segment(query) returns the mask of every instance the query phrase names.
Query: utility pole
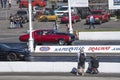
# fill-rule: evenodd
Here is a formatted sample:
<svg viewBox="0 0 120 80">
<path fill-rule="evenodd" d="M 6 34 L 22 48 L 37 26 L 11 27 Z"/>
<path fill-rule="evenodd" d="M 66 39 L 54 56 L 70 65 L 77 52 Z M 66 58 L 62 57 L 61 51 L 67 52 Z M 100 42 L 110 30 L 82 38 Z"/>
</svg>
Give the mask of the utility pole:
<svg viewBox="0 0 120 80">
<path fill-rule="evenodd" d="M 34 46 L 33 45 L 34 43 L 32 35 L 33 28 L 32 25 L 32 9 L 31 0 L 29 0 L 28 9 L 29 7 L 29 35 L 30 33 L 29 40 L 29 48 L 30 52 L 34 52 Z"/>
<path fill-rule="evenodd" d="M 72 33 L 73 33 L 72 23 L 71 16 L 71 5 L 70 0 L 68 0 L 68 4 L 69 12 L 69 32 Z"/>
</svg>

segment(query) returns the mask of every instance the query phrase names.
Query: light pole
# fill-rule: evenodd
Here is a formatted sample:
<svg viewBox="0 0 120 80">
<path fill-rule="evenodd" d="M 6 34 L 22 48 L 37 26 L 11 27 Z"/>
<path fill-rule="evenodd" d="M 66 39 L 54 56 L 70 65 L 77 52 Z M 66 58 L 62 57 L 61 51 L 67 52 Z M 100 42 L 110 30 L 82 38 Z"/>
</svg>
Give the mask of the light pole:
<svg viewBox="0 0 120 80">
<path fill-rule="evenodd" d="M 72 33 L 73 33 L 72 23 L 71 16 L 71 1 L 69 0 L 68 1 L 69 13 L 69 32 Z"/>
<path fill-rule="evenodd" d="M 31 0 L 28 0 L 29 4 L 28 3 L 29 13 L 29 32 L 30 36 L 29 37 L 29 48 L 30 52 L 34 52 L 34 48 L 33 43 L 34 45 L 32 34 L 32 29 L 33 31 L 32 24 L 32 9 Z"/>
</svg>

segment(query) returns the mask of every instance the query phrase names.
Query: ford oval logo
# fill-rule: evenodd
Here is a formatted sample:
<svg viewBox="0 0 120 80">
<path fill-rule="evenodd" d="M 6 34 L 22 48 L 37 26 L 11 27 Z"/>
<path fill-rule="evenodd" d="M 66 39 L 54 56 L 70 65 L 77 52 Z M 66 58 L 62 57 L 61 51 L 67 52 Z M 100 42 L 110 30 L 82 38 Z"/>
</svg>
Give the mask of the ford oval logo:
<svg viewBox="0 0 120 80">
<path fill-rule="evenodd" d="M 50 47 L 40 47 L 40 51 L 46 51 L 50 50 Z"/>
</svg>

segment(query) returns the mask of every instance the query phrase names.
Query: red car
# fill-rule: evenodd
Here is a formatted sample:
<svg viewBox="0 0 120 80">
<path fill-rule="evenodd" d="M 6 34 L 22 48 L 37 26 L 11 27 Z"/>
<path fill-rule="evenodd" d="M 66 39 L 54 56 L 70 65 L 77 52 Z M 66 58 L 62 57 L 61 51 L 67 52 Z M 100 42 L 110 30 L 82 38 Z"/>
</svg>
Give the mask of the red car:
<svg viewBox="0 0 120 80">
<path fill-rule="evenodd" d="M 74 23 L 81 20 L 81 19 L 80 15 L 73 13 L 71 14 L 72 18 L 72 23 Z M 69 13 L 64 13 L 62 17 L 61 18 L 61 23 L 65 23 L 69 22 Z"/>
<path fill-rule="evenodd" d="M 72 34 L 68 33 L 58 32 L 54 30 L 50 30 L 52 29 L 48 30 L 36 30 L 32 32 L 32 35 L 34 39 L 35 44 L 49 43 L 58 43 L 60 45 L 70 44 L 75 40 L 75 36 Z M 21 35 L 19 38 L 20 41 L 27 42 L 29 41 L 29 34 L 23 34 L 25 35 Z"/>
<path fill-rule="evenodd" d="M 32 4 L 32 8 L 34 6 L 45 7 L 46 5 L 46 1 L 42 0 L 31 0 Z M 29 4 L 28 0 L 21 0 L 19 3 L 19 8 L 27 8 L 28 6 L 28 2 Z"/>
<path fill-rule="evenodd" d="M 94 10 L 91 12 L 94 18 L 95 22 L 96 23 L 101 24 L 101 23 L 109 21 L 110 17 L 110 14 L 105 12 L 101 10 Z M 90 16 L 89 14 L 86 18 L 86 23 L 89 23 L 89 20 Z"/>
</svg>

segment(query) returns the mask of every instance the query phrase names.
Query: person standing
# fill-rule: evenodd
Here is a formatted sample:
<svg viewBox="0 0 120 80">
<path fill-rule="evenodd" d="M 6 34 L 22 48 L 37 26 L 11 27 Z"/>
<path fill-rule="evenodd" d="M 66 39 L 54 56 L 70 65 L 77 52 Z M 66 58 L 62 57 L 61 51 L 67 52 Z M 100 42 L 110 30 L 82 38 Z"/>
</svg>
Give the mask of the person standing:
<svg viewBox="0 0 120 80">
<path fill-rule="evenodd" d="M 66 25 L 66 30 L 69 34 L 69 31 L 70 27 L 68 23 Z"/>
<path fill-rule="evenodd" d="M 2 0 L 0 0 L 1 6 L 2 9 L 3 7 L 3 5 Z"/>
<path fill-rule="evenodd" d="M 91 29 L 91 25 L 95 30 L 94 22 L 94 18 L 93 15 L 90 15 L 89 21 L 90 25 L 89 24 L 89 29 Z"/>
<path fill-rule="evenodd" d="M 1 0 L 2 2 L 2 8 L 6 8 L 7 0 Z"/>
<path fill-rule="evenodd" d="M 16 27 L 16 28 L 20 28 L 20 19 L 19 15 L 16 15 L 15 19 Z"/>
<path fill-rule="evenodd" d="M 12 8 L 11 7 L 11 0 L 8 0 L 8 9 Z"/>
<path fill-rule="evenodd" d="M 15 20 L 14 19 L 14 15 L 10 14 L 9 21 L 10 19 L 10 27 L 8 28 L 12 29 L 15 28 L 14 22 Z"/>
<path fill-rule="evenodd" d="M 78 61 L 77 70 L 76 75 L 82 74 L 80 75 L 84 76 L 85 72 L 84 73 L 85 66 L 86 54 L 84 51 L 84 48 L 82 48 L 81 47 L 80 52 L 77 53 Z"/>
<path fill-rule="evenodd" d="M 20 28 L 23 28 L 23 18 L 20 14 L 19 16 L 20 20 L 19 18 L 20 22 Z"/>
<path fill-rule="evenodd" d="M 55 25 L 54 23 L 53 27 L 56 32 L 58 30 L 58 26 L 59 26 L 57 23 L 57 21 L 55 21 Z"/>
</svg>

